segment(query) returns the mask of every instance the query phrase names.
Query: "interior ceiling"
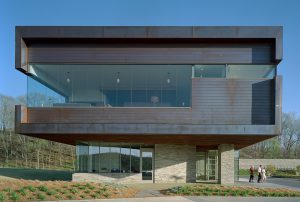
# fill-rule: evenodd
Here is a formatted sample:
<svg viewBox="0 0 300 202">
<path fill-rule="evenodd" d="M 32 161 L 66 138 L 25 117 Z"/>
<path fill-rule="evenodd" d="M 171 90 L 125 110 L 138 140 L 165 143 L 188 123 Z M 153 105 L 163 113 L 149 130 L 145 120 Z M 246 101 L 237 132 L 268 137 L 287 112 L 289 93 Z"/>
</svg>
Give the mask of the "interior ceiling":
<svg viewBox="0 0 300 202">
<path fill-rule="evenodd" d="M 189 82 L 191 75 L 191 65 L 61 65 L 39 64 L 32 64 L 30 69 L 32 74 L 47 85 L 58 92 L 62 92 L 66 95 L 70 95 L 72 90 L 86 89 L 99 91 L 106 90 L 114 90 L 117 88 L 120 90 L 129 90 L 133 87 L 133 90 L 144 90 L 148 89 L 159 90 L 163 87 L 165 89 L 175 89 L 179 82 L 176 81 L 179 76 L 185 76 L 189 79 L 180 80 L 180 84 L 185 84 L 182 82 Z M 117 86 L 117 78 L 121 79 Z M 170 83 L 166 83 L 168 78 L 170 79 Z"/>
</svg>

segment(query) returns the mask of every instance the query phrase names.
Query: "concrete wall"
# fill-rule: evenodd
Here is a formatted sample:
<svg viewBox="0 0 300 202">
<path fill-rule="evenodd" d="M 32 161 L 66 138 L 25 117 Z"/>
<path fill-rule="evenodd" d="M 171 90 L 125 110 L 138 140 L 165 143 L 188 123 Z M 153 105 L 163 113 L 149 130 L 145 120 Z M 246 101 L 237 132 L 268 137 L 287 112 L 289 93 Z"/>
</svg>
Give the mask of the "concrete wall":
<svg viewBox="0 0 300 202">
<path fill-rule="evenodd" d="M 189 182 L 195 182 L 196 178 L 196 146 L 186 145 L 168 145 L 157 144 L 155 147 L 155 163 L 154 161 L 155 169 L 155 183 L 159 183 L 178 182 L 182 183 Z"/>
<path fill-rule="evenodd" d="M 134 183 L 148 183 L 150 182 L 148 181 L 142 181 L 142 173 L 135 173 L 137 174 L 129 173 L 74 173 L 72 176 L 72 181 L 79 182 L 85 181 L 90 182 L 106 182 L 123 183 L 127 184 Z M 151 184 L 153 182 L 151 181 L 150 181 Z"/>
<path fill-rule="evenodd" d="M 242 169 L 249 169 L 251 165 L 255 165 L 253 166 L 257 167 L 260 165 L 266 166 L 271 165 L 275 166 L 278 169 L 296 169 L 297 166 L 300 166 L 300 159 L 239 159 L 239 168 Z"/>
</svg>

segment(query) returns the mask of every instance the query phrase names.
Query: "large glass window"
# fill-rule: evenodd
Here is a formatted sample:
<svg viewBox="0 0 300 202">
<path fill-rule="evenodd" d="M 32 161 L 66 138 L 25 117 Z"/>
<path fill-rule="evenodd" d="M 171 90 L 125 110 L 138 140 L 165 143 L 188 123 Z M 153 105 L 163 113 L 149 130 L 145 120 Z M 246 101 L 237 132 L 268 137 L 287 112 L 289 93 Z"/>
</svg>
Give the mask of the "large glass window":
<svg viewBox="0 0 300 202">
<path fill-rule="evenodd" d="M 89 147 L 88 145 L 80 144 L 79 146 L 78 144 L 76 150 L 77 154 L 78 170 L 80 172 L 88 172 L 88 159 L 89 151 Z"/>
<path fill-rule="evenodd" d="M 141 150 L 140 145 L 131 145 L 127 144 L 119 145 L 108 143 L 98 145 L 94 143 L 90 145 L 78 144 L 77 146 L 78 172 L 103 173 L 140 173 Z"/>
<path fill-rule="evenodd" d="M 30 64 L 29 72 L 31 76 L 28 79 L 28 94 L 29 100 L 28 105 L 32 107 L 36 106 L 39 107 L 49 106 L 62 107 L 73 106 L 84 107 L 183 107 L 190 107 L 190 101 L 192 65 L 82 65 L 62 65 L 40 64 Z"/>
</svg>

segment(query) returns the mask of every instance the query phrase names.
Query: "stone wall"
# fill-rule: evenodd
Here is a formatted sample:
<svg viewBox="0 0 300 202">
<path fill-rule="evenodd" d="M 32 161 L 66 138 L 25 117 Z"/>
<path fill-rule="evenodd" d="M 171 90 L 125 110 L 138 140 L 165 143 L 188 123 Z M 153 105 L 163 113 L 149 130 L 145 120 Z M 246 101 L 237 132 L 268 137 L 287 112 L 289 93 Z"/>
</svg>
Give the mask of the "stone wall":
<svg viewBox="0 0 300 202">
<path fill-rule="evenodd" d="M 154 179 L 155 183 L 160 183 L 177 182 L 181 183 L 190 182 L 195 182 L 196 174 L 196 146 L 186 145 L 176 145 L 156 144 L 155 147 L 155 159 L 154 163 L 155 169 Z"/>
<path fill-rule="evenodd" d="M 224 184 L 233 184 L 234 182 L 234 145 L 230 144 L 222 144 L 218 146 L 218 170 L 219 178 L 219 183 Z"/>
<path fill-rule="evenodd" d="M 140 173 L 74 173 L 72 176 L 72 181 L 79 182 L 85 181 L 90 182 L 106 182 L 123 183 L 127 184 L 134 183 L 146 183 L 150 181 L 143 181 L 142 180 L 142 174 Z M 152 182 L 152 181 L 149 182 L 153 183 Z"/>
<path fill-rule="evenodd" d="M 278 169 L 282 169 L 287 170 L 296 169 L 297 166 L 300 166 L 300 159 L 239 159 L 239 168 L 242 169 L 249 169 L 251 165 L 255 165 L 253 166 L 257 167 L 260 165 L 266 166 L 271 165 L 275 166 Z"/>
</svg>

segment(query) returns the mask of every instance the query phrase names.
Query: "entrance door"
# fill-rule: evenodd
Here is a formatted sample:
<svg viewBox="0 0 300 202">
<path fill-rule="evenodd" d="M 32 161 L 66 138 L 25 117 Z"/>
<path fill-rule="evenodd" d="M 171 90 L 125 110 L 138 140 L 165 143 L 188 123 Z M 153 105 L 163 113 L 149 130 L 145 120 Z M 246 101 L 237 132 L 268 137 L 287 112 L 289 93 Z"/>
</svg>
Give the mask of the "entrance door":
<svg viewBox="0 0 300 202">
<path fill-rule="evenodd" d="M 141 162 L 142 180 L 153 182 L 153 148 L 142 148 L 141 151 Z"/>
<path fill-rule="evenodd" d="M 218 155 L 217 151 L 213 150 L 208 150 L 210 151 L 202 152 L 197 152 L 196 169 L 196 181 L 216 181 L 218 177 Z"/>
<path fill-rule="evenodd" d="M 196 181 L 202 181 L 207 180 L 206 177 L 206 169 L 205 152 L 199 152 L 198 156 L 197 154 L 196 169 Z"/>
</svg>

